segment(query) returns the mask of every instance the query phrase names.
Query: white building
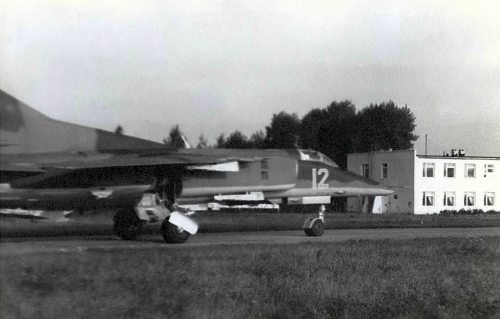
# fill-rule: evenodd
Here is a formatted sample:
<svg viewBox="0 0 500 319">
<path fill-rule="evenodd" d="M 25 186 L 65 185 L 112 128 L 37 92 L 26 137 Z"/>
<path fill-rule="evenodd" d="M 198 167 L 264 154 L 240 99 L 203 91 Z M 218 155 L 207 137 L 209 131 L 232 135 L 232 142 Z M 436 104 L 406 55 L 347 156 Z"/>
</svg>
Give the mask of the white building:
<svg viewBox="0 0 500 319">
<path fill-rule="evenodd" d="M 376 198 L 373 208 L 373 213 L 404 213 L 425 214 L 438 213 L 442 210 L 481 209 L 485 212 L 491 210 L 500 211 L 500 157 L 487 157 L 465 156 L 465 152 L 452 150 L 452 155 L 434 156 L 416 154 L 415 150 L 401 150 L 397 151 L 385 151 L 366 153 L 348 154 L 348 170 L 372 179 L 393 189 L 395 193 L 389 196 Z M 348 198 L 348 211 L 361 211 L 364 198 Z"/>
</svg>

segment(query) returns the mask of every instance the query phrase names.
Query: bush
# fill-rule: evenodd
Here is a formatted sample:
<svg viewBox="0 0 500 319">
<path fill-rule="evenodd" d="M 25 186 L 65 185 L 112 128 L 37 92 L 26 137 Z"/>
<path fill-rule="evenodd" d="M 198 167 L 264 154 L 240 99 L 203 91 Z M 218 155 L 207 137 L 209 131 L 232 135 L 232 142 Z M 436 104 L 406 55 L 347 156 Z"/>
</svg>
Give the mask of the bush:
<svg viewBox="0 0 500 319">
<path fill-rule="evenodd" d="M 463 215 L 472 215 L 491 214 L 500 214 L 500 211 L 490 210 L 485 212 L 481 209 L 465 209 L 463 208 L 459 210 L 441 210 L 439 214 L 440 215 L 446 216 Z"/>
</svg>

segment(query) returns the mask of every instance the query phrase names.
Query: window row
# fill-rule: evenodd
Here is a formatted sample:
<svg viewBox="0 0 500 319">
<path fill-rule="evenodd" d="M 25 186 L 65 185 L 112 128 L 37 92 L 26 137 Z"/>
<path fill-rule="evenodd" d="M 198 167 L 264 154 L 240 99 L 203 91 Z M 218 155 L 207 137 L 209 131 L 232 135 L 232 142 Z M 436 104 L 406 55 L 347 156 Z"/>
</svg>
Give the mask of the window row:
<svg viewBox="0 0 500 319">
<path fill-rule="evenodd" d="M 443 201 L 443 206 L 453 207 L 456 206 L 456 200 L 460 200 L 456 196 L 456 192 L 444 192 L 442 199 Z M 465 192 L 463 198 L 463 206 L 467 207 L 471 207 L 476 206 L 476 192 Z M 435 206 L 435 192 L 427 191 L 423 193 L 422 206 Z M 495 192 L 485 192 L 483 199 L 483 206 L 495 206 Z"/>
<path fill-rule="evenodd" d="M 456 175 L 456 163 L 444 163 L 444 169 L 443 176 L 449 178 L 454 178 Z M 435 177 L 435 163 L 425 162 L 423 165 L 423 177 Z M 476 164 L 469 163 L 465 163 L 464 168 L 464 176 L 467 178 L 476 178 Z M 494 164 L 484 164 L 484 177 L 494 177 L 495 169 Z"/>
<path fill-rule="evenodd" d="M 361 174 L 362 176 L 367 178 L 371 178 L 370 173 L 370 168 L 369 164 L 362 164 L 361 169 Z M 386 163 L 382 163 L 381 166 L 381 179 L 387 179 L 388 177 L 388 164 Z"/>
</svg>

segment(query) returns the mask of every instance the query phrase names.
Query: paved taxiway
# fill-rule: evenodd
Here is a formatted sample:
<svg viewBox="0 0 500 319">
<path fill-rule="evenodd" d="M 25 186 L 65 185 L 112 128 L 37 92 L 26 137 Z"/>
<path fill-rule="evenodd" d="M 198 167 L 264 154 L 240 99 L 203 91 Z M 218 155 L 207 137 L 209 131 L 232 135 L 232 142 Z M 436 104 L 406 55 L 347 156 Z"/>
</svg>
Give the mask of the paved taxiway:
<svg viewBox="0 0 500 319">
<path fill-rule="evenodd" d="M 355 229 L 327 230 L 322 237 L 308 237 L 301 231 L 271 231 L 259 232 L 203 233 L 191 236 L 186 243 L 178 245 L 169 245 L 164 243 L 161 235 L 144 235 L 135 241 L 121 241 L 112 236 L 60 237 L 53 238 L 42 237 L 2 238 L 0 245 L 0 251 L 2 255 L 16 254 L 20 255 L 36 253 L 59 253 L 81 252 L 91 250 L 136 249 L 159 247 L 166 249 L 182 249 L 191 247 L 236 244 L 290 244 L 322 242 L 320 243 L 354 240 L 401 239 L 416 238 L 461 237 L 465 238 L 470 237 L 500 236 L 500 227 L 489 227 L 487 228 L 416 228 L 394 229 Z"/>
</svg>

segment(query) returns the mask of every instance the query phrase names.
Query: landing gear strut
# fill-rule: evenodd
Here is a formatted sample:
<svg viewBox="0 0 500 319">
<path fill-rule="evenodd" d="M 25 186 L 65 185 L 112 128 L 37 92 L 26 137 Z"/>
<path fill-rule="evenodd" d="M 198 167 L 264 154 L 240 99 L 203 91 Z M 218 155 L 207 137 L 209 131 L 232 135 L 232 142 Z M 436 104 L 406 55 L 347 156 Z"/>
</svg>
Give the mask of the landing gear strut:
<svg viewBox="0 0 500 319">
<path fill-rule="evenodd" d="M 321 204 L 319 213 L 319 217 L 315 218 L 310 218 L 306 220 L 303 226 L 304 232 L 305 232 L 307 236 L 311 236 L 315 237 L 322 236 L 324 232 L 325 225 L 324 224 L 324 218 L 325 206 Z"/>
</svg>

